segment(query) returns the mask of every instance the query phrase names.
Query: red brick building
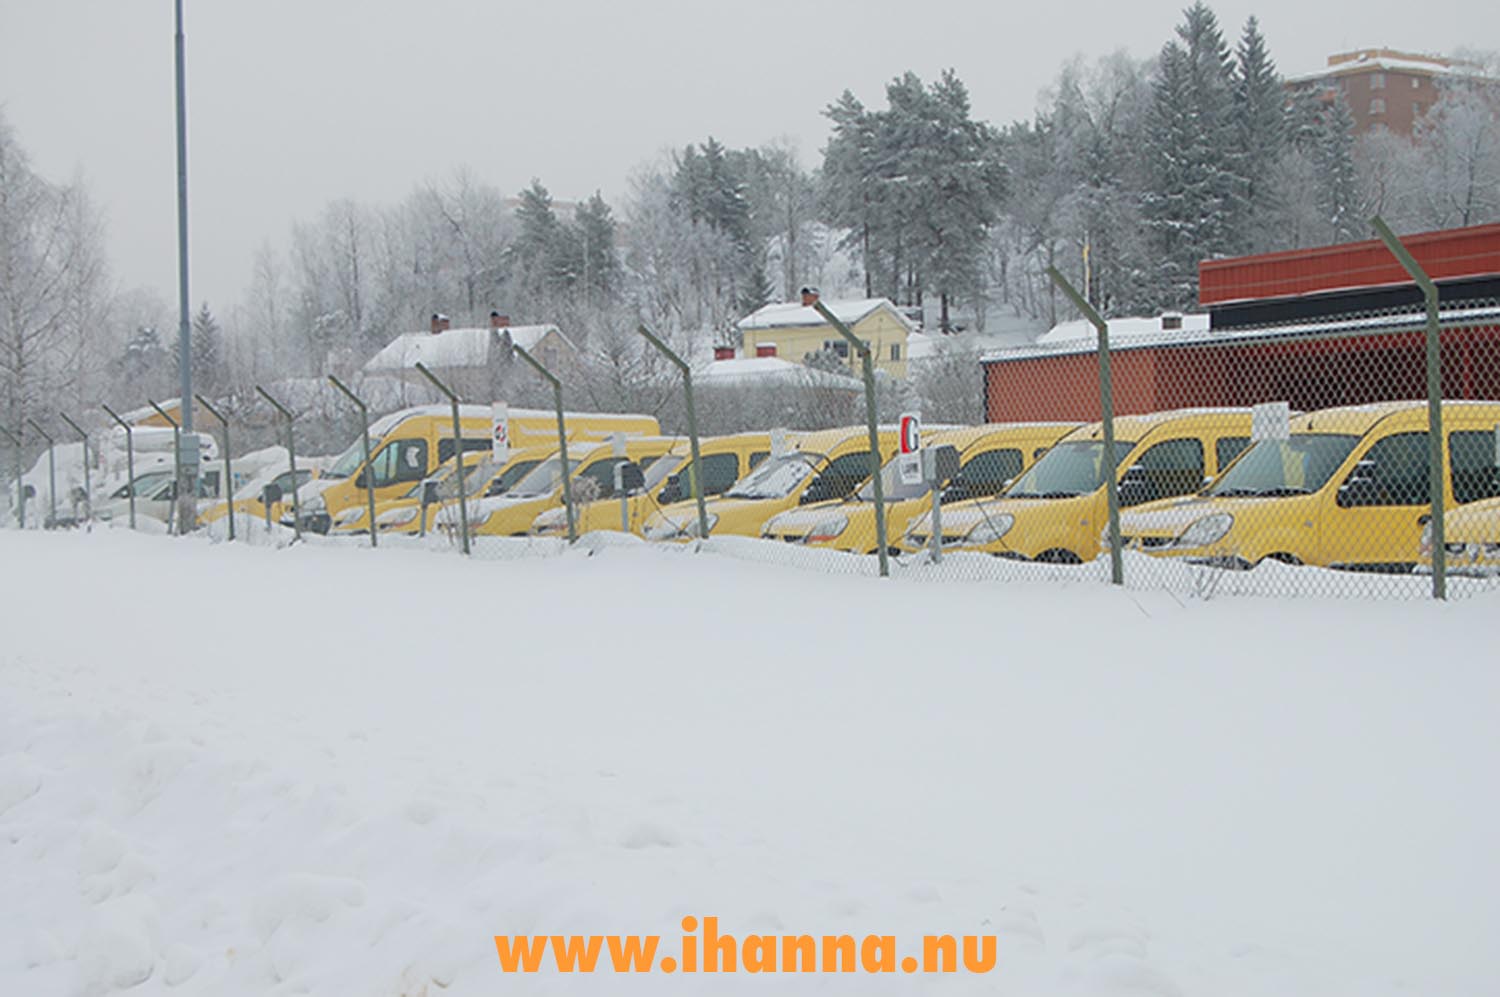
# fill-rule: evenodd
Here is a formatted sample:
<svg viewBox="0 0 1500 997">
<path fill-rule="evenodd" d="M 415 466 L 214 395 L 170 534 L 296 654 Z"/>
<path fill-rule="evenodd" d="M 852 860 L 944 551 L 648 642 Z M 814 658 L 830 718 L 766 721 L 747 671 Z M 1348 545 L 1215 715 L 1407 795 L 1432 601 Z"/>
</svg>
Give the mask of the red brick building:
<svg viewBox="0 0 1500 997">
<path fill-rule="evenodd" d="M 1141 413 L 1187 407 L 1241 405 L 1283 400 L 1300 410 L 1425 396 L 1425 316 L 1420 292 L 1380 241 L 1357 243 L 1200 263 L 1200 302 L 1210 315 L 1209 329 L 1192 331 L 1169 328 L 1111 338 L 1112 373 L 1116 414 Z M 1442 336 L 1443 389 L 1446 397 L 1500 399 L 1500 223 L 1408 236 L 1403 241 L 1439 286 L 1444 325 Z M 1084 339 L 992 353 L 983 359 L 987 419 L 996 422 L 1036 420 L 1097 420 L 1101 414 L 1098 361 L 1092 335 Z"/>
<path fill-rule="evenodd" d="M 1310 91 L 1332 100 L 1334 94 L 1342 94 L 1353 116 L 1356 135 L 1382 126 L 1397 134 L 1412 136 L 1416 120 L 1438 100 L 1440 83 L 1446 77 L 1457 75 L 1476 79 L 1479 68 L 1473 64 L 1443 57 L 1409 53 L 1382 48 L 1360 50 L 1330 55 L 1323 70 L 1287 79 L 1287 88 L 1296 91 Z"/>
</svg>

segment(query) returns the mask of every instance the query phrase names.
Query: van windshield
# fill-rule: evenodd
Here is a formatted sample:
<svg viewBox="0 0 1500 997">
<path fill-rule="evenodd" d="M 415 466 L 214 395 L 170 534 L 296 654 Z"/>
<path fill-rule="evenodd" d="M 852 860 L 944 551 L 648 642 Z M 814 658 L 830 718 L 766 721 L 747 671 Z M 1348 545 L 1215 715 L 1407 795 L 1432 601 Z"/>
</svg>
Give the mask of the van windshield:
<svg viewBox="0 0 1500 997">
<path fill-rule="evenodd" d="M 1092 493 L 1104 484 L 1105 479 L 1101 469 L 1104 455 L 1103 440 L 1077 440 L 1057 444 L 1033 464 L 1004 495 L 1008 497 L 1051 498 L 1066 498 Z M 1135 447 L 1135 442 L 1116 440 L 1113 464 L 1116 468 Z"/>
<path fill-rule="evenodd" d="M 1328 481 L 1358 443 L 1359 437 L 1355 435 L 1312 433 L 1298 433 L 1285 440 L 1262 440 L 1254 442 L 1224 474 L 1208 489 L 1207 494 L 1218 496 L 1284 496 L 1316 492 Z"/>
<path fill-rule="evenodd" d="M 654 488 L 685 464 L 687 458 L 683 455 L 668 454 L 662 456 L 651 462 L 644 474 L 644 487 L 649 490 Z"/>
<path fill-rule="evenodd" d="M 323 478 L 342 479 L 347 478 L 360 468 L 363 463 L 365 450 L 362 441 L 356 440 L 321 473 Z M 369 451 L 373 455 L 378 448 L 380 439 L 371 437 L 369 443 Z"/>
<path fill-rule="evenodd" d="M 536 497 L 550 495 L 561 487 L 562 481 L 561 476 L 562 464 L 560 456 L 553 456 L 541 462 L 519 480 L 506 494 L 515 497 Z M 578 468 L 578 460 L 570 458 L 567 466 L 570 473 Z"/>
<path fill-rule="evenodd" d="M 824 459 L 821 455 L 802 452 L 798 452 L 776 457 L 767 457 L 753 470 L 734 485 L 725 495 L 730 498 L 763 499 L 775 499 L 787 497 L 814 473 L 817 467 Z"/>
</svg>

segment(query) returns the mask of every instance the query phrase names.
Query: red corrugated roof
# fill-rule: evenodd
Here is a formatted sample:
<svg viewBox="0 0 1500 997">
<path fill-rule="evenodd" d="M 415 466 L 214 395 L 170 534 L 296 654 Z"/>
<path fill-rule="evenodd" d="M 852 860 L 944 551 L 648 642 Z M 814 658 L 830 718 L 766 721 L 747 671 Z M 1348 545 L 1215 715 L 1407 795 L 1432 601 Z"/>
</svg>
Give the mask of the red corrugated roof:
<svg viewBox="0 0 1500 997">
<path fill-rule="evenodd" d="M 1379 239 L 1368 241 L 1234 258 L 1202 261 L 1199 265 L 1200 304 L 1204 306 L 1251 300 L 1276 299 L 1308 294 L 1413 283 L 1410 277 Z M 1402 236 L 1403 243 L 1434 281 L 1500 274 L 1500 223 Z"/>
</svg>

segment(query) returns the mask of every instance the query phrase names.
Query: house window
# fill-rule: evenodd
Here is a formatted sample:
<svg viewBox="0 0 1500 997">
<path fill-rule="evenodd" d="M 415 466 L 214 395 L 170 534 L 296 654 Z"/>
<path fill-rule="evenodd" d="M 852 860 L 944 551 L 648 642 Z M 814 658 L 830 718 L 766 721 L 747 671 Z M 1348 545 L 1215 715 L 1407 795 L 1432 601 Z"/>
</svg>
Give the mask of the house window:
<svg viewBox="0 0 1500 997">
<path fill-rule="evenodd" d="M 1371 74 L 1369 87 L 1373 90 L 1385 89 L 1386 81 L 1384 73 L 1378 72 Z"/>
<path fill-rule="evenodd" d="M 901 358 L 901 349 L 900 344 L 891 344 L 890 349 L 890 361 L 899 361 Z"/>
<path fill-rule="evenodd" d="M 1386 109 L 1385 101 L 1381 98 L 1373 98 L 1370 103 L 1370 115 L 1376 115 L 1383 114 Z"/>
<path fill-rule="evenodd" d="M 1421 79 L 1418 77 L 1412 77 L 1411 80 L 1411 85 L 1412 89 L 1418 89 L 1421 85 Z"/>
</svg>

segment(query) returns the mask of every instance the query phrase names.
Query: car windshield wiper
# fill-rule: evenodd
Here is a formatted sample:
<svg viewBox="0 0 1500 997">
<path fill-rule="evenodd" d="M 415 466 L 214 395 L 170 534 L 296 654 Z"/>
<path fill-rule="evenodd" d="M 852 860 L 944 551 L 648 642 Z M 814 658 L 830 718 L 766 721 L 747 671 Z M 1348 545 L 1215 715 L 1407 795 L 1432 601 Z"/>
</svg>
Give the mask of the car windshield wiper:
<svg viewBox="0 0 1500 997">
<path fill-rule="evenodd" d="M 1311 494 L 1311 490 L 1302 487 L 1294 486 L 1283 486 L 1280 487 L 1262 490 L 1255 494 L 1264 497 L 1281 497 Z"/>
<path fill-rule="evenodd" d="M 1215 497 L 1239 497 L 1258 496 L 1264 493 L 1254 489 L 1242 488 L 1228 488 L 1208 493 Z"/>
</svg>

